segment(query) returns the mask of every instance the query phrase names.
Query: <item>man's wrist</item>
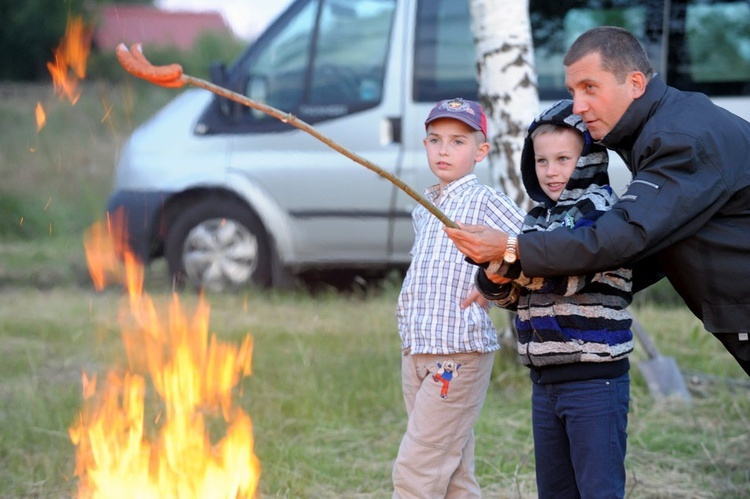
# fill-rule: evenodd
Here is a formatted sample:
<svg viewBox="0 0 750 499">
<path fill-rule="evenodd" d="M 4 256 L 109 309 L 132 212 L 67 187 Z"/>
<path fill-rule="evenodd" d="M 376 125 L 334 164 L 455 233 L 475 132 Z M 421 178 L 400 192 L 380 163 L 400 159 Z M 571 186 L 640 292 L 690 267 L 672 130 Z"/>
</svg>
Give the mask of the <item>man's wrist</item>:
<svg viewBox="0 0 750 499">
<path fill-rule="evenodd" d="M 490 261 L 487 266 L 486 270 L 488 273 L 497 274 L 501 267 L 504 261 L 500 260 L 495 260 L 497 261 Z"/>
<path fill-rule="evenodd" d="M 508 235 L 506 242 L 506 248 L 503 256 L 503 260 L 509 264 L 513 264 L 517 259 L 517 237 L 514 235 Z"/>
</svg>

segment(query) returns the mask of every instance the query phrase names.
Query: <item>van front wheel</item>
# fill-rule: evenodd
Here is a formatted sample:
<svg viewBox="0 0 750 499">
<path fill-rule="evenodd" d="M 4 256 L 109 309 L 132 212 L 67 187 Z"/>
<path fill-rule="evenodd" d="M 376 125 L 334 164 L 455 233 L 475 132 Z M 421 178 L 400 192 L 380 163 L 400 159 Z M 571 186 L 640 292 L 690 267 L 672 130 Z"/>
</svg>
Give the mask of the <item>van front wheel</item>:
<svg viewBox="0 0 750 499">
<path fill-rule="evenodd" d="M 270 248 L 267 235 L 258 218 L 244 205 L 235 199 L 211 197 L 191 206 L 178 216 L 168 228 L 165 244 L 165 254 L 171 274 L 178 286 L 188 282 L 196 288 L 215 292 L 232 291 L 251 285 L 266 288 L 271 285 L 272 276 Z"/>
</svg>

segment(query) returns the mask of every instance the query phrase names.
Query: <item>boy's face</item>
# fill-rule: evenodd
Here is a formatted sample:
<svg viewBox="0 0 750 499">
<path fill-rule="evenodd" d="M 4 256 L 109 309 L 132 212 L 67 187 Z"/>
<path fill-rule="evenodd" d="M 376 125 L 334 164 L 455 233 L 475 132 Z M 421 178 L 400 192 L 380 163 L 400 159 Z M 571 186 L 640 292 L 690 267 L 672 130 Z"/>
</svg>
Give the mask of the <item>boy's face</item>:
<svg viewBox="0 0 750 499">
<path fill-rule="evenodd" d="M 423 142 L 426 150 L 429 166 L 431 170 L 439 180 L 441 187 L 468 174 L 473 172 L 476 163 L 485 158 L 489 150 L 489 144 L 483 140 L 483 135 L 462 122 L 452 118 L 441 118 L 430 123 L 427 127 L 427 135 Z"/>
<path fill-rule="evenodd" d="M 549 198 L 557 202 L 567 183 L 574 171 L 583 148 L 582 137 L 573 130 L 561 130 L 559 131 L 542 133 L 533 139 L 533 144 L 535 155 L 535 168 L 537 177 L 542 189 Z"/>
</svg>

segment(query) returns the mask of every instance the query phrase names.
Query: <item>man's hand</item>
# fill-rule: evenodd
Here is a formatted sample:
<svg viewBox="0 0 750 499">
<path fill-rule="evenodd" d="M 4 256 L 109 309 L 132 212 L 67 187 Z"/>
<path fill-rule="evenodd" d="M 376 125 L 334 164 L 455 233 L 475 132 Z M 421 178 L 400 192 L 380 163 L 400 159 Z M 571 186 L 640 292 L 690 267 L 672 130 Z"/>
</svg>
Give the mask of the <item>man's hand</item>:
<svg viewBox="0 0 750 499">
<path fill-rule="evenodd" d="M 457 222 L 459 228 L 455 229 L 444 226 L 443 229 L 456 246 L 460 252 L 472 259 L 474 262 L 481 263 L 502 260 L 506 247 L 508 235 L 496 229 L 487 226 L 477 225 L 465 225 Z"/>
</svg>

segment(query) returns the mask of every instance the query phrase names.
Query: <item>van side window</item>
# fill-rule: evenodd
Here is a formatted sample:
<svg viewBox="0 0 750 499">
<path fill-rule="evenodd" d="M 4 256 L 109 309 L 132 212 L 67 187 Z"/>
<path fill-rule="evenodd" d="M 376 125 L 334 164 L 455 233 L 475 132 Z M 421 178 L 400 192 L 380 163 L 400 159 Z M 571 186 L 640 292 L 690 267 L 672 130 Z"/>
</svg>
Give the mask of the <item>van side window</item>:
<svg viewBox="0 0 750 499">
<path fill-rule="evenodd" d="M 444 99 L 458 97 L 475 99 L 478 93 L 478 85 L 476 79 L 476 58 L 468 2 L 452 0 L 419 0 L 417 10 L 414 56 L 413 99 L 417 102 L 434 102 Z"/>
<path fill-rule="evenodd" d="M 310 123 L 340 116 L 375 107 L 382 99 L 384 78 L 396 0 L 311 0 L 280 28 L 249 64 L 246 92 L 249 97 L 284 111 L 292 112 Z M 250 112 L 255 121 L 267 121 L 275 119 L 260 112 Z"/>
<path fill-rule="evenodd" d="M 567 49 L 577 36 L 593 26 L 608 24 L 624 26 L 644 40 L 653 38 L 652 19 L 660 20 L 663 12 L 663 0 L 652 0 L 637 2 L 624 2 L 620 0 L 567 0 L 561 3 L 544 0 L 530 0 L 529 4 L 540 100 L 550 100 L 568 97 L 564 79 L 563 57 Z M 458 96 L 476 98 L 478 90 L 476 79 L 476 57 L 468 2 L 452 0 L 419 0 L 417 5 L 413 97 L 416 102 L 431 102 Z M 658 61 L 662 54 L 650 42 L 650 56 Z"/>
<path fill-rule="evenodd" d="M 319 2 L 311 1 L 275 35 L 260 41 L 259 43 L 267 42 L 257 54 L 249 69 L 246 94 L 251 98 L 282 110 L 297 110 L 304 95 L 305 82 L 310 58 L 310 50 Z M 254 110 L 253 115 L 257 120 L 274 119 L 264 113 Z"/>
<path fill-rule="evenodd" d="M 318 25 L 309 97 L 306 102 L 312 108 L 324 105 L 347 105 L 355 108 L 374 104 L 381 100 L 383 81 L 395 4 L 395 0 L 324 1 Z"/>
<path fill-rule="evenodd" d="M 563 60 L 566 51 L 579 35 L 594 27 L 602 25 L 614 25 L 626 28 L 644 42 L 649 36 L 647 20 L 655 14 L 660 20 L 663 10 L 662 1 L 638 2 L 607 1 L 597 2 L 589 0 L 567 1 L 562 15 L 559 3 L 540 0 L 530 0 L 530 14 L 535 50 L 535 63 L 537 71 L 539 96 L 541 100 L 551 100 L 569 97 L 566 87 Z M 646 48 L 653 63 L 657 64 L 661 56 L 657 50 L 650 50 L 650 44 L 646 43 Z"/>
<path fill-rule="evenodd" d="M 699 0 L 688 0 L 682 5 L 672 5 L 673 12 L 669 35 L 670 48 L 667 83 L 681 89 L 702 92 L 713 96 L 746 95 L 750 94 L 750 4 L 745 0 Z"/>
</svg>

